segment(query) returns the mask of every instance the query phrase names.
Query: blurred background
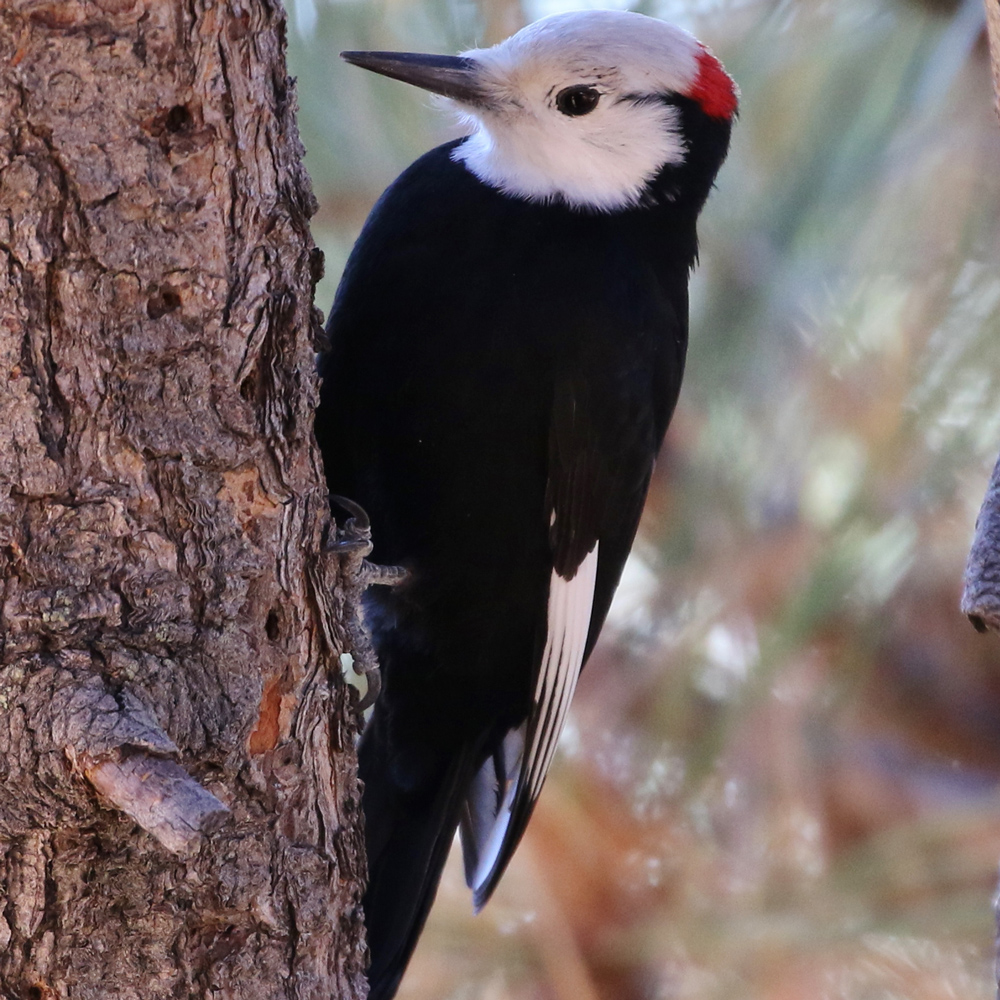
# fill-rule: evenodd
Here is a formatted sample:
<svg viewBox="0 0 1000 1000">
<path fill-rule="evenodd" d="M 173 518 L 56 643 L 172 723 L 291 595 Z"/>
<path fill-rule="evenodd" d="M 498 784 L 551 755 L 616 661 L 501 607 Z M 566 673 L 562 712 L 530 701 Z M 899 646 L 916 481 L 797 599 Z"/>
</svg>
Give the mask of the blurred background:
<svg viewBox="0 0 1000 1000">
<path fill-rule="evenodd" d="M 635 8 L 687 26 L 718 53 L 743 90 L 732 151 L 701 221 L 702 261 L 692 285 L 691 347 L 685 388 L 660 461 L 639 541 L 602 640 L 583 677 L 561 748 L 528 834 L 493 902 L 474 919 L 455 853 L 400 995 L 405 1000 L 956 1000 L 992 997 L 993 895 L 1000 849 L 1000 640 L 976 634 L 958 610 L 962 569 L 979 503 L 1000 443 L 1000 133 L 994 113 L 981 0 L 659 0 Z M 290 71 L 299 78 L 300 124 L 320 210 L 313 230 L 328 262 L 316 304 L 327 310 L 350 244 L 380 190 L 419 153 L 455 134 L 453 122 L 424 94 L 339 63 L 340 49 L 401 49 L 448 52 L 495 42 L 539 15 L 586 5 L 582 0 L 289 0 Z"/>
</svg>

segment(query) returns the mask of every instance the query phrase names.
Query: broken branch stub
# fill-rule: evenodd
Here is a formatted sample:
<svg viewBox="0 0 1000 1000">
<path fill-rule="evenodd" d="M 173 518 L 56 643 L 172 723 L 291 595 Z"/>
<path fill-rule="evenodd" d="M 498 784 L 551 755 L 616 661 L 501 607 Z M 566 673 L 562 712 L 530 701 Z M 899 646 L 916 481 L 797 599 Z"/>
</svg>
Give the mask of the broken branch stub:
<svg viewBox="0 0 1000 1000">
<path fill-rule="evenodd" d="M 200 847 L 202 837 L 218 829 L 229 815 L 228 808 L 199 784 L 175 761 L 138 752 L 120 754 L 117 759 L 81 760 L 84 774 L 98 792 L 113 805 L 128 815 L 172 853 L 183 856 L 193 853 Z"/>
</svg>

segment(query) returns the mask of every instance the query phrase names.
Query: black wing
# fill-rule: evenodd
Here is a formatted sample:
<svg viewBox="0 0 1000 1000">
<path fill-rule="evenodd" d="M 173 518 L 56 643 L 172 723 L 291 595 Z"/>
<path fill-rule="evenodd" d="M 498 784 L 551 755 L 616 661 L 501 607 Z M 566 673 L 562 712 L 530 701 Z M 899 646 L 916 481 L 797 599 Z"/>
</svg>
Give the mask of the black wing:
<svg viewBox="0 0 1000 1000">
<path fill-rule="evenodd" d="M 571 355 L 574 363 L 556 375 L 549 433 L 548 474 L 544 514 L 548 520 L 551 565 L 544 633 L 540 634 L 534 672 L 532 706 L 525 724 L 508 732 L 491 758 L 484 763 L 469 794 L 462 827 L 467 879 L 478 908 L 485 904 L 498 882 L 523 833 L 548 772 L 580 673 L 601 630 L 636 532 L 657 451 L 677 397 L 683 365 L 683 330 L 680 320 L 664 299 L 656 299 L 661 311 L 651 337 L 616 339 L 600 328 L 588 339 L 585 326 Z"/>
</svg>

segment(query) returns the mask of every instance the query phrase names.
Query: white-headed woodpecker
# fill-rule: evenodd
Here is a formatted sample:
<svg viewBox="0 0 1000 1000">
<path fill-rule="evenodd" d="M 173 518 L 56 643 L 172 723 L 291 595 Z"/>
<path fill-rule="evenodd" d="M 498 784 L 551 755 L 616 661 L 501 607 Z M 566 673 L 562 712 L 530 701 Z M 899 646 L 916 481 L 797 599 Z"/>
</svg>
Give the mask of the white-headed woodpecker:
<svg viewBox="0 0 1000 1000">
<path fill-rule="evenodd" d="M 330 316 L 317 430 L 330 489 L 359 503 L 371 517 L 375 562 L 407 567 L 406 583 L 369 590 L 365 607 L 381 666 L 383 687 L 359 747 L 370 881 L 364 902 L 369 937 L 371 1000 L 392 998 L 425 921 L 456 829 L 460 829 L 467 877 L 477 909 L 489 899 L 524 831 L 543 784 L 579 675 L 600 631 L 635 534 L 655 458 L 679 394 L 687 340 L 689 274 L 697 254 L 696 221 L 727 151 L 738 96 L 717 58 L 685 31 L 637 13 L 597 10 L 545 17 L 493 48 L 449 56 L 380 52 L 344 52 L 347 61 L 447 97 L 462 112 L 471 132 L 418 158 L 381 196 L 350 255 Z"/>
</svg>

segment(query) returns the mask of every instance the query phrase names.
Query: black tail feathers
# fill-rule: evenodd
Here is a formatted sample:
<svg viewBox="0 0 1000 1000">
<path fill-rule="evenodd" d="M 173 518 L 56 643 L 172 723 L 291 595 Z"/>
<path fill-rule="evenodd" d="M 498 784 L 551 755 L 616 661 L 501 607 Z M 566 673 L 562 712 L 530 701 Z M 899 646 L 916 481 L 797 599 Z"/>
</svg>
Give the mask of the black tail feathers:
<svg viewBox="0 0 1000 1000">
<path fill-rule="evenodd" d="M 437 758 L 409 759 L 396 748 L 390 756 L 384 725 L 377 706 L 359 747 L 359 772 L 364 785 L 362 802 L 365 813 L 369 884 L 363 901 L 371 961 L 368 974 L 370 988 L 369 1000 L 392 1000 L 431 908 L 450 846 L 453 842 L 465 793 L 474 773 L 473 754 L 460 750 Z"/>
</svg>

